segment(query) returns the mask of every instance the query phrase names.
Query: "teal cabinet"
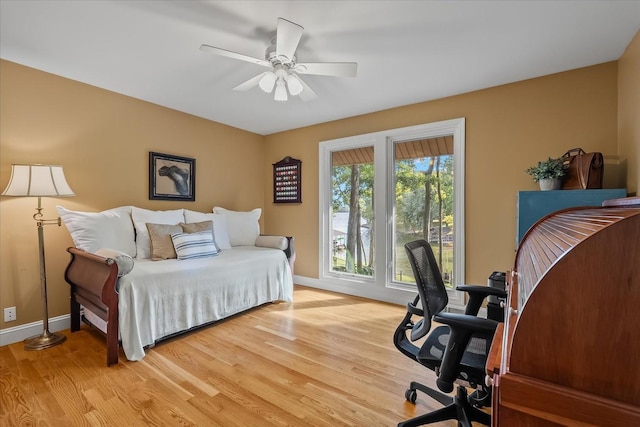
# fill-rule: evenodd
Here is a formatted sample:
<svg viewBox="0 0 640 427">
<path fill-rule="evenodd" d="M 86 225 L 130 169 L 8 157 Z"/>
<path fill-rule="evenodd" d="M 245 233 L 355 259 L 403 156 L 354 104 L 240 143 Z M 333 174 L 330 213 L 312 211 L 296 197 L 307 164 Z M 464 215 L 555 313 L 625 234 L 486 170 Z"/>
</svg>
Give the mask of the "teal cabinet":
<svg viewBox="0 0 640 427">
<path fill-rule="evenodd" d="M 516 248 L 528 229 L 543 216 L 561 209 L 572 207 L 585 206 L 601 206 L 602 202 L 606 200 L 626 197 L 626 189 L 590 189 L 586 190 L 564 190 L 542 191 L 518 191 L 517 213 Z"/>
</svg>

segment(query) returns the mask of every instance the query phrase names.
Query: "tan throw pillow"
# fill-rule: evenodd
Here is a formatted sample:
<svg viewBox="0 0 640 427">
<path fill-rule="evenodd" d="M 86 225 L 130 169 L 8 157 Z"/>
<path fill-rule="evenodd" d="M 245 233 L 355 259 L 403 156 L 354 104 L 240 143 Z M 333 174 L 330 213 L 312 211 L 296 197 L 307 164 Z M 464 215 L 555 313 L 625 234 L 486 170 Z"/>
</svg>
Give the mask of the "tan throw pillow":
<svg viewBox="0 0 640 427">
<path fill-rule="evenodd" d="M 162 224 L 146 223 L 146 225 L 151 243 L 151 259 L 156 260 L 173 259 L 177 258 L 172 239 L 170 234 L 181 233 L 183 232 L 182 226 L 175 224 L 177 225 Z"/>
<path fill-rule="evenodd" d="M 214 240 L 214 244 L 217 252 L 221 251 L 215 241 L 214 229 L 213 220 L 208 220 L 206 221 L 199 222 L 193 223 L 182 223 L 178 224 L 182 227 L 184 233 L 194 233 L 204 231 L 210 231 Z"/>
<path fill-rule="evenodd" d="M 178 224 L 182 227 L 184 233 L 191 233 L 203 231 L 213 231 L 213 221 L 209 220 L 211 221 L 207 221 L 192 223 L 182 223 Z"/>
</svg>

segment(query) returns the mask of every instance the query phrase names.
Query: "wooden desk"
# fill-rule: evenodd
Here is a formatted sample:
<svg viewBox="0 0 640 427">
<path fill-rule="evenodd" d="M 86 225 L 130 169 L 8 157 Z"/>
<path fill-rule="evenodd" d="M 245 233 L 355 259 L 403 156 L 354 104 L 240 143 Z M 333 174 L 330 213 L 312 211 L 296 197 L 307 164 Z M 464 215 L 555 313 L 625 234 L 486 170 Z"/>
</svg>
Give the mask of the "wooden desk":
<svg viewBox="0 0 640 427">
<path fill-rule="evenodd" d="M 518 249 L 513 269 L 507 276 L 508 302 L 504 327 L 497 331 L 487 363 L 487 373 L 493 383 L 492 425 L 508 427 L 575 425 L 586 426 L 640 426 L 640 293 L 640 206 L 627 206 L 569 209 L 552 214 L 540 220 L 524 237 Z"/>
</svg>

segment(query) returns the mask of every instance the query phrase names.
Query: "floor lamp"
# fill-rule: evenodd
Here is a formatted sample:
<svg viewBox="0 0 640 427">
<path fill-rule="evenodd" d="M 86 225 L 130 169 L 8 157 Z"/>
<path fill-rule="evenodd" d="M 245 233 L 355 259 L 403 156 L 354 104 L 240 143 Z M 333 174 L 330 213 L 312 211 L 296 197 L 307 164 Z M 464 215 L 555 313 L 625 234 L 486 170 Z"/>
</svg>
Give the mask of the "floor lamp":
<svg viewBox="0 0 640 427">
<path fill-rule="evenodd" d="M 5 196 L 38 197 L 38 206 L 33 217 L 36 222 L 38 233 L 41 289 L 43 308 L 43 334 L 24 340 L 26 350 L 42 350 L 59 344 L 65 341 L 66 336 L 49 332 L 45 258 L 43 226 L 48 225 L 61 225 L 61 219 L 43 219 L 41 197 L 62 197 L 75 195 L 67 183 L 64 174 L 62 166 L 56 165 L 21 165 L 13 164 L 11 172 L 11 176 L 8 186 L 1 195 Z"/>
</svg>

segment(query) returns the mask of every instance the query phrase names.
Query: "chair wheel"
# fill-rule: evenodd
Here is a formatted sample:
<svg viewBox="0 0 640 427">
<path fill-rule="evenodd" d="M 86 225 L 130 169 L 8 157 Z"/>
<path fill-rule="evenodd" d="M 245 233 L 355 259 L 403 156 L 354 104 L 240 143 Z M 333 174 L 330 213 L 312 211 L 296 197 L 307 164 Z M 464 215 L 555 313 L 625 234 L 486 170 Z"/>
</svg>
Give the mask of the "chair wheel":
<svg viewBox="0 0 640 427">
<path fill-rule="evenodd" d="M 480 390 L 476 390 L 468 396 L 467 401 L 473 406 L 479 408 L 486 407 L 490 407 L 492 399 L 491 394 L 491 389 L 488 390 L 490 391 L 486 392 Z"/>
<path fill-rule="evenodd" d="M 413 404 L 415 404 L 417 399 L 417 391 L 412 389 L 407 389 L 405 392 L 405 399 Z"/>
</svg>

